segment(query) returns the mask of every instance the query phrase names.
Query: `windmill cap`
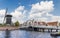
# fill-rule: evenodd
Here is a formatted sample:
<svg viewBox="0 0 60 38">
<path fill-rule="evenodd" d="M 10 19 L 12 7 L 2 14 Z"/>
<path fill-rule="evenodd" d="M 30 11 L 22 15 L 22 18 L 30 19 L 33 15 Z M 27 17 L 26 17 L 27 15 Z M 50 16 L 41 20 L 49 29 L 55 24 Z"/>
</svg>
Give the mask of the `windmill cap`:
<svg viewBox="0 0 60 38">
<path fill-rule="evenodd" d="M 12 17 L 12 15 L 7 15 L 4 17 Z"/>
</svg>

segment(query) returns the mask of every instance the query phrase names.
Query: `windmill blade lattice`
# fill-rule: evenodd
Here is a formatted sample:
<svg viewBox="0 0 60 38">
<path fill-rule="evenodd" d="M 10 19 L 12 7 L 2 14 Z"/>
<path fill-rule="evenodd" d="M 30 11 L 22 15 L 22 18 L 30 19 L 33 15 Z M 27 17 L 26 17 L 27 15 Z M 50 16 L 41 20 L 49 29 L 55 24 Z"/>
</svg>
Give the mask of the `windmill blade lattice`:
<svg viewBox="0 0 60 38">
<path fill-rule="evenodd" d="M 4 25 L 5 18 L 7 14 L 7 10 L 9 9 L 6 8 L 5 16 L 4 17 L 3 23 Z"/>
</svg>

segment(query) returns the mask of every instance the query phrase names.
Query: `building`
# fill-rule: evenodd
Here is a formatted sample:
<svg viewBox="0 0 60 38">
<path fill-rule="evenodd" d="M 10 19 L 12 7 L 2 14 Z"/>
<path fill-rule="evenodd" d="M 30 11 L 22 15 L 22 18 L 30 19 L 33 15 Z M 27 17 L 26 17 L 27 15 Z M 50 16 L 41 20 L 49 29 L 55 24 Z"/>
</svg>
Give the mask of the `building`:
<svg viewBox="0 0 60 38">
<path fill-rule="evenodd" d="M 58 26 L 58 22 L 48 22 L 47 25 L 50 26 Z"/>
<path fill-rule="evenodd" d="M 13 22 L 11 21 L 12 15 L 7 15 L 5 16 L 6 18 L 6 24 L 11 24 Z"/>
<path fill-rule="evenodd" d="M 35 25 L 46 25 L 46 22 L 39 22 L 35 21 L 34 24 Z"/>
<path fill-rule="evenodd" d="M 37 21 L 33 20 L 30 20 L 26 21 L 25 25 L 32 26 L 39 26 L 37 25 L 42 26 L 59 26 L 60 24 L 58 21 L 53 22 L 49 22 Z"/>
<path fill-rule="evenodd" d="M 38 25 L 46 25 L 46 23 L 44 22 L 38 22 Z"/>
</svg>

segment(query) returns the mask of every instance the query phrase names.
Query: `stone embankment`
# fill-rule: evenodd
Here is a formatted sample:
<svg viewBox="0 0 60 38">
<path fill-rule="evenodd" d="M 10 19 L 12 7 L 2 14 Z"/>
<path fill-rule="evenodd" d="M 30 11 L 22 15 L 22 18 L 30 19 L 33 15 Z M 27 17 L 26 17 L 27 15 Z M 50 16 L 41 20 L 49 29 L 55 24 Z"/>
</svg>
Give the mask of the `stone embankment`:
<svg viewBox="0 0 60 38">
<path fill-rule="evenodd" d="M 5 27 L 0 27 L 0 31 L 5 31 L 6 29 L 11 30 L 15 30 L 19 29 L 19 27 L 15 27 L 9 26 L 3 26 Z"/>
</svg>

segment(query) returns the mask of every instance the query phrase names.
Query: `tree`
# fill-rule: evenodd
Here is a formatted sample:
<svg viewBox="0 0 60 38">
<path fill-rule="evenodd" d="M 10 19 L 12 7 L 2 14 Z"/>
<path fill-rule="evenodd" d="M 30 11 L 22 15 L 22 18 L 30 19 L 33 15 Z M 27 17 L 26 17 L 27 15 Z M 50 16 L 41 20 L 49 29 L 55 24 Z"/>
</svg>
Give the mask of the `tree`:
<svg viewBox="0 0 60 38">
<path fill-rule="evenodd" d="M 17 20 L 15 23 L 15 26 L 19 26 L 19 22 Z"/>
</svg>

